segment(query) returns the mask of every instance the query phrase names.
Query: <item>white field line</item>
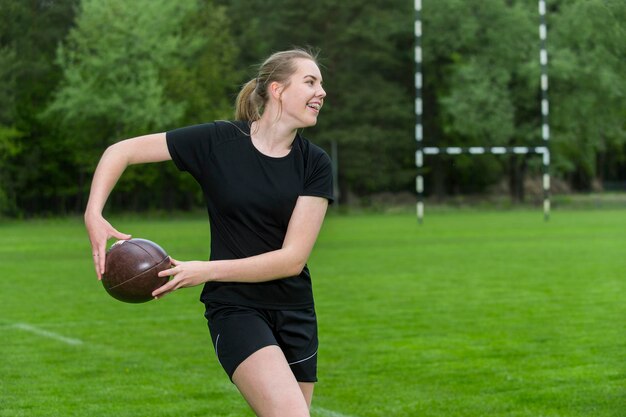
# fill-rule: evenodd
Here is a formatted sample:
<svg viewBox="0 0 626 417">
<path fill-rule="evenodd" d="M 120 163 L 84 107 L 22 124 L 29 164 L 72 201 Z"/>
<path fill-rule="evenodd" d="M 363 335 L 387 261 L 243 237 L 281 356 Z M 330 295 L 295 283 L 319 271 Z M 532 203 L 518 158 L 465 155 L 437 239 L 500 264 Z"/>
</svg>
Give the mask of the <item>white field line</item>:
<svg viewBox="0 0 626 417">
<path fill-rule="evenodd" d="M 99 325 L 124 324 L 157 323 L 181 321 L 199 321 L 204 324 L 206 322 L 202 314 L 197 314 L 195 315 L 186 315 L 162 317 L 155 317 L 137 316 L 129 318 L 125 318 L 105 320 L 71 320 L 60 322 L 51 321 L 49 322 L 45 322 L 45 326 L 49 328 L 52 327 L 77 327 Z"/>
<path fill-rule="evenodd" d="M 354 416 L 348 415 L 316 406 L 313 406 L 312 409 L 313 413 L 323 417 L 356 417 Z"/>
<path fill-rule="evenodd" d="M 35 334 L 44 337 L 59 341 L 71 345 L 82 345 L 83 341 L 78 339 L 70 338 L 61 335 L 57 333 L 52 332 L 24 323 L 15 323 L 12 327 Z"/>
</svg>

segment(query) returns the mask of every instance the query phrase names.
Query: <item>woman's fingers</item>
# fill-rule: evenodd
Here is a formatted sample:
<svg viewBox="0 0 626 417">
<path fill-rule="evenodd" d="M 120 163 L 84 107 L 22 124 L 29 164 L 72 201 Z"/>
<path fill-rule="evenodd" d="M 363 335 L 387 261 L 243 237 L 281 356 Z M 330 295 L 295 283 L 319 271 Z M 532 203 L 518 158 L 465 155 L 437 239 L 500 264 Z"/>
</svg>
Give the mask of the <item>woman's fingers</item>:
<svg viewBox="0 0 626 417">
<path fill-rule="evenodd" d="M 102 270 L 99 259 L 99 255 L 97 251 L 93 251 L 92 255 L 94 264 L 95 271 L 99 281 L 102 279 Z"/>
<path fill-rule="evenodd" d="M 92 243 L 92 256 L 96 273 L 99 281 L 100 281 L 105 270 L 106 246 L 106 241 L 102 242 L 96 242 Z"/>
<path fill-rule="evenodd" d="M 111 234 L 110 232 L 110 237 L 113 237 L 120 240 L 126 240 L 131 239 L 132 236 L 129 234 L 122 233 L 116 230 L 117 229 L 112 229 Z"/>
<path fill-rule="evenodd" d="M 203 267 L 207 262 L 193 261 L 182 262 L 170 257 L 171 267 L 158 273 L 158 277 L 171 277 L 173 278 L 161 287 L 155 290 L 152 294 L 156 299 L 180 288 L 193 286 L 201 284 L 207 280 L 202 280 L 202 275 L 205 270 Z"/>
<path fill-rule="evenodd" d="M 152 296 L 156 298 L 162 297 L 178 288 L 177 286 L 179 282 L 178 280 L 174 279 L 169 281 L 165 284 L 152 292 Z"/>
<path fill-rule="evenodd" d="M 176 274 L 180 272 L 180 269 L 176 269 L 178 268 L 175 266 L 174 267 L 161 271 L 158 274 L 159 277 L 175 276 Z"/>
<path fill-rule="evenodd" d="M 95 228 L 89 228 L 89 232 L 92 242 L 92 254 L 95 268 L 98 279 L 101 280 L 102 276 L 105 272 L 106 256 L 107 251 L 106 246 L 109 238 L 116 238 L 120 240 L 129 240 L 132 236 L 128 234 L 122 233 L 115 229 L 107 222 L 103 218 L 104 222 L 103 225 L 97 229 Z"/>
<path fill-rule="evenodd" d="M 129 240 L 132 236 L 129 234 L 122 233 L 109 225 L 110 230 L 107 233 L 107 237 L 99 249 L 99 258 L 101 275 L 105 273 L 106 257 L 106 246 L 108 239 L 113 238 L 120 239 L 115 243 L 120 243 L 120 241 Z"/>
</svg>

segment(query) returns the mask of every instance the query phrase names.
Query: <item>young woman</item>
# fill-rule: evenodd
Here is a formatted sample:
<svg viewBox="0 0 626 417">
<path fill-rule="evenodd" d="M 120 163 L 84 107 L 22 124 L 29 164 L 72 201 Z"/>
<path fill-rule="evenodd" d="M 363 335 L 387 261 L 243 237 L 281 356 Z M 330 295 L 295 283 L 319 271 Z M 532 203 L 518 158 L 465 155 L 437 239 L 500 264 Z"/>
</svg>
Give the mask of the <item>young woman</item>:
<svg viewBox="0 0 626 417">
<path fill-rule="evenodd" d="M 179 169 L 188 172 L 198 181 L 204 192 L 211 226 L 211 245 L 210 260 L 184 262 L 172 259 L 172 267 L 160 274 L 173 278 L 152 294 L 158 298 L 180 288 L 204 284 L 201 300 L 206 306 L 206 316 L 218 360 L 258 416 L 308 416 L 316 375 L 317 353 L 317 329 L 310 275 L 306 263 L 320 230 L 332 193 L 331 161 L 324 151 L 299 135 L 298 129 L 315 125 L 326 94 L 322 86 L 322 77 L 314 56 L 300 49 L 274 53 L 261 66 L 257 77 L 246 84 L 239 93 L 236 104 L 236 121 L 220 121 L 137 137 L 116 143 L 105 151 L 95 172 L 85 216 L 98 278 L 104 273 L 106 247 L 108 238 L 127 239 L 131 236 L 121 233 L 102 217 L 102 210 L 109 195 L 127 165 L 172 160 Z"/>
</svg>

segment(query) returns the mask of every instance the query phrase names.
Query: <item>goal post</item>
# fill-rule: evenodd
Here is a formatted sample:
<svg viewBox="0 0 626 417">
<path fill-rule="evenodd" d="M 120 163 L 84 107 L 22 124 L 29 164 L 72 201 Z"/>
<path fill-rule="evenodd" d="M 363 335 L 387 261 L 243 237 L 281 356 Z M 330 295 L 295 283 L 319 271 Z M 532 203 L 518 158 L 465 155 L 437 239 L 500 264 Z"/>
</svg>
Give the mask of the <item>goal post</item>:
<svg viewBox="0 0 626 417">
<path fill-rule="evenodd" d="M 536 154 L 542 156 L 543 186 L 543 204 L 544 220 L 549 220 L 551 207 L 550 198 L 550 154 L 549 145 L 550 133 L 549 124 L 548 75 L 547 69 L 548 59 L 546 44 L 547 35 L 546 18 L 546 5 L 545 0 L 538 0 L 540 50 L 539 59 L 541 77 L 540 81 L 541 89 L 541 135 L 543 144 L 539 146 L 509 146 L 435 147 L 424 147 L 423 142 L 423 136 L 422 115 L 423 111 L 422 98 L 422 25 L 421 21 L 422 5 L 422 0 L 414 0 L 414 11 L 415 21 L 414 25 L 415 45 L 414 55 L 415 61 L 415 138 L 417 145 L 415 156 L 415 163 L 418 170 L 416 178 L 416 188 L 418 199 L 416 207 L 417 217 L 419 224 L 423 224 L 424 212 L 424 178 L 422 174 L 424 163 L 425 155 L 479 155 L 490 154 L 494 155 L 517 154 Z"/>
</svg>

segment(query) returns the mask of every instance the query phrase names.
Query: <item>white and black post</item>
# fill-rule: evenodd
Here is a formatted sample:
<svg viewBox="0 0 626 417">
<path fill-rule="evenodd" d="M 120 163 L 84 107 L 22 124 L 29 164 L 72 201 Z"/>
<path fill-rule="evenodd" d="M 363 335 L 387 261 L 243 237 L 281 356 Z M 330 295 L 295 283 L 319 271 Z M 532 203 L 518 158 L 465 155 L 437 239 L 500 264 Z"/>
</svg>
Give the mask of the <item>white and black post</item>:
<svg viewBox="0 0 626 417">
<path fill-rule="evenodd" d="M 540 20 L 539 22 L 540 54 L 541 84 L 541 93 L 542 137 L 544 145 L 547 151 L 543 155 L 543 173 L 544 211 L 544 219 L 548 220 L 550 216 L 550 178 L 549 167 L 550 163 L 549 142 L 550 137 L 549 120 L 548 82 L 548 74 L 547 70 L 548 62 L 548 56 L 546 46 L 547 34 L 546 17 L 546 5 L 545 0 L 539 0 L 538 4 Z"/>
<path fill-rule="evenodd" d="M 415 45 L 414 57 L 415 61 L 415 114 L 416 118 L 415 127 L 415 138 L 417 143 L 416 160 L 417 173 L 416 180 L 416 188 L 418 199 L 416 208 L 418 221 L 421 225 L 423 221 L 424 211 L 424 203 L 423 199 L 424 189 L 424 181 L 422 173 L 422 169 L 424 160 L 423 155 L 423 138 L 422 115 L 423 110 L 422 99 L 422 58 L 421 37 L 422 33 L 421 10 L 422 5 L 420 0 L 415 0 L 414 5 L 415 21 L 414 25 Z"/>
</svg>

